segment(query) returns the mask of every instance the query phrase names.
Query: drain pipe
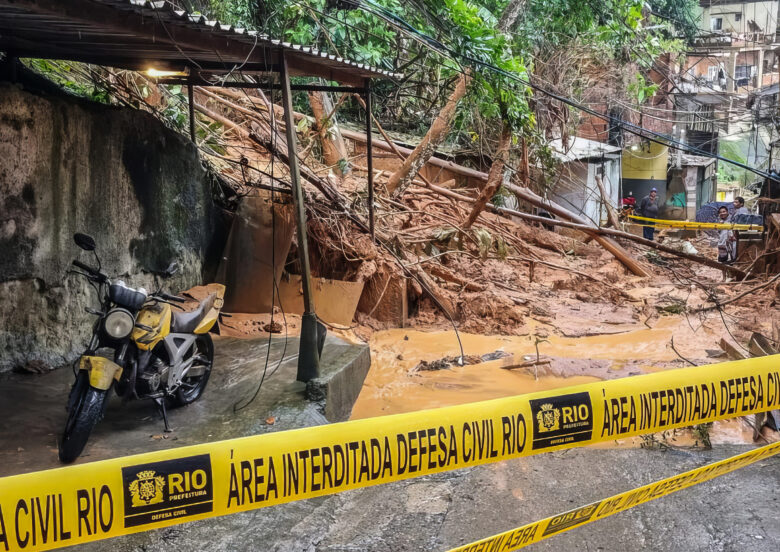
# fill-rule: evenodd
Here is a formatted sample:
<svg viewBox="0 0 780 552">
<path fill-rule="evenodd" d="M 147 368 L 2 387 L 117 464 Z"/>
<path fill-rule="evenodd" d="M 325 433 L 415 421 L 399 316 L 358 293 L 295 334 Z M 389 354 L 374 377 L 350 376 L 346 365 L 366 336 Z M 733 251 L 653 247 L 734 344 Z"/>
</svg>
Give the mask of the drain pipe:
<svg viewBox="0 0 780 552">
<path fill-rule="evenodd" d="M 287 60 L 284 51 L 279 51 L 280 60 L 279 69 L 283 100 L 285 128 L 293 199 L 294 203 L 298 241 L 298 255 L 302 273 L 302 285 L 304 309 L 301 321 L 300 344 L 297 373 L 297 381 L 307 382 L 319 376 L 319 361 L 321 345 L 324 341 L 324 331 L 320 331 L 318 327 L 323 325 L 318 323 L 313 298 L 307 236 L 306 217 L 297 152 L 297 143 L 293 118 L 293 108 Z"/>
</svg>

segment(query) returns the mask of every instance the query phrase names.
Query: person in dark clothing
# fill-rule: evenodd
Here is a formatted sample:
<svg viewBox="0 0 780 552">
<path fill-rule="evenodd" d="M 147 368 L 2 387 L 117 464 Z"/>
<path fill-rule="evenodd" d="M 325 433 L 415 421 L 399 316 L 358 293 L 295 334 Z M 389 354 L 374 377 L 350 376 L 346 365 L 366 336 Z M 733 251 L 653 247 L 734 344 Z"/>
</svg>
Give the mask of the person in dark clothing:
<svg viewBox="0 0 780 552">
<path fill-rule="evenodd" d="M 638 211 L 640 216 L 650 218 L 658 218 L 659 208 L 657 201 L 657 188 L 652 188 L 649 194 L 640 200 Z M 652 241 L 654 236 L 654 223 L 647 221 L 642 221 L 643 225 L 643 236 L 644 238 Z"/>
</svg>

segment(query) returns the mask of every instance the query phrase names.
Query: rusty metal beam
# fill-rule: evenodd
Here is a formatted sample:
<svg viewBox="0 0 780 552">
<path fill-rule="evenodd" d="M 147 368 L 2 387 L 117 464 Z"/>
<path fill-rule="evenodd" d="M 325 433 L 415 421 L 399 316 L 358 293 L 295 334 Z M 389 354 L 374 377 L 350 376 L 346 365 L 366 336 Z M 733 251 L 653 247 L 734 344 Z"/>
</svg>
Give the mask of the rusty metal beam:
<svg viewBox="0 0 780 552">
<path fill-rule="evenodd" d="M 190 136 L 193 143 L 197 146 L 195 127 L 194 99 L 193 88 L 192 83 L 188 83 L 187 87 L 188 99 L 188 106 L 189 122 Z"/>
</svg>

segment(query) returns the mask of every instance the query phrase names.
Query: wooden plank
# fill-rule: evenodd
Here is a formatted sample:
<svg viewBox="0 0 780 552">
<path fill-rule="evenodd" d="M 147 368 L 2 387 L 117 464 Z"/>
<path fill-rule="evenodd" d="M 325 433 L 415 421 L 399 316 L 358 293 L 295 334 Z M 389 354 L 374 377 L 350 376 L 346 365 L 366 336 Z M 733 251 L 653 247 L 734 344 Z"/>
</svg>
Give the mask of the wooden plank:
<svg viewBox="0 0 780 552">
<path fill-rule="evenodd" d="M 721 349 L 725 352 L 729 359 L 734 360 L 741 360 L 747 358 L 732 345 L 723 338 L 722 337 L 719 343 Z"/>
</svg>

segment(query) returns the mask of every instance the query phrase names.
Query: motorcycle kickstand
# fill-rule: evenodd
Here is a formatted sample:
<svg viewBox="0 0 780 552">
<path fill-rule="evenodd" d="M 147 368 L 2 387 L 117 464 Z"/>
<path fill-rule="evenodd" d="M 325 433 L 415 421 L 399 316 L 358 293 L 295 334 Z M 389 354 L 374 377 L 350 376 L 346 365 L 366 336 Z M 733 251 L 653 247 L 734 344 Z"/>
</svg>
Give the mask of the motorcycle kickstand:
<svg viewBox="0 0 780 552">
<path fill-rule="evenodd" d="M 165 430 L 164 428 L 165 433 L 170 433 L 173 431 L 169 425 L 165 403 L 165 397 L 159 397 L 154 399 L 154 401 L 158 408 L 160 412 L 164 422 Z"/>
</svg>

